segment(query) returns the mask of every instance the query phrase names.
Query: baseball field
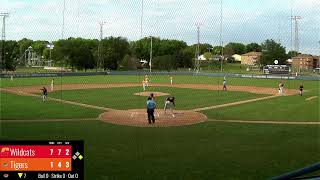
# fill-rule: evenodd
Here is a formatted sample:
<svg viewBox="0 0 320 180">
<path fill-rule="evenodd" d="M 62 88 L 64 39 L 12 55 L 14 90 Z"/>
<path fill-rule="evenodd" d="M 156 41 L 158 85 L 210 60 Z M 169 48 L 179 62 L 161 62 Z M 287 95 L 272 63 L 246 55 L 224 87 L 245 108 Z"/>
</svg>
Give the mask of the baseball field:
<svg viewBox="0 0 320 180">
<path fill-rule="evenodd" d="M 174 76 L 172 86 L 168 75 L 151 75 L 149 85 L 144 93 L 141 82 L 145 76 L 108 75 L 100 76 L 54 77 L 54 90 L 50 88 L 51 77 L 27 78 L 1 79 L 1 103 L 0 140 L 85 140 L 85 175 L 86 179 L 228 179 L 266 179 L 307 166 L 316 162 L 320 157 L 319 139 L 320 139 L 319 103 L 320 81 L 284 80 L 240 78 L 227 78 L 227 91 L 222 90 L 223 77 L 191 76 Z M 155 93 L 156 109 L 156 124 L 148 125 L 145 107 L 147 96 L 151 93 Z M 173 117 L 163 112 L 164 102 L 166 96 L 174 96 L 176 105 Z M 47 101 L 43 102 L 40 89 L 44 86 L 49 90 Z M 283 82 L 285 86 L 284 96 L 278 94 L 278 82 Z M 304 85 L 304 92 L 302 96 L 298 95 L 300 83 Z"/>
</svg>

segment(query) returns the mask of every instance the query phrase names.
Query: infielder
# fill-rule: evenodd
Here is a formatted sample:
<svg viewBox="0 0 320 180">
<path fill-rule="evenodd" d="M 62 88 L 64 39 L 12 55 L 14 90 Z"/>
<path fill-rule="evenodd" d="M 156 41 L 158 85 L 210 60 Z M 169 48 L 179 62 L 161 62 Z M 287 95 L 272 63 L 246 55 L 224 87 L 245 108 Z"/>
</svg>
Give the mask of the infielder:
<svg viewBox="0 0 320 180">
<path fill-rule="evenodd" d="M 302 96 L 304 87 L 302 83 L 299 88 L 299 95 Z"/>
<path fill-rule="evenodd" d="M 148 82 L 149 84 L 149 79 L 147 75 L 145 75 L 145 80 L 144 78 L 145 84 L 145 86 L 148 87 L 149 86 Z"/>
<path fill-rule="evenodd" d="M 146 85 L 145 80 L 142 80 L 142 83 L 143 91 L 147 90 L 146 89 Z"/>
<path fill-rule="evenodd" d="M 173 85 L 173 77 L 171 75 L 170 80 L 171 85 Z"/>
<path fill-rule="evenodd" d="M 43 93 L 42 98 L 43 102 L 46 101 L 48 94 L 48 92 L 46 88 L 44 87 L 41 89 L 39 90 L 42 90 Z"/>
<path fill-rule="evenodd" d="M 223 90 L 226 91 L 227 91 L 227 82 L 225 78 L 223 81 Z"/>
<path fill-rule="evenodd" d="M 55 90 L 54 89 L 54 79 L 52 79 L 51 82 L 51 91 Z"/>
<path fill-rule="evenodd" d="M 279 83 L 278 87 L 279 85 L 279 94 L 282 95 L 283 95 L 284 91 L 284 83 L 282 82 L 280 83 Z"/>
<path fill-rule="evenodd" d="M 176 117 L 175 116 L 173 112 L 173 108 L 175 107 L 175 97 L 167 97 L 165 101 L 164 112 L 166 115 L 166 110 L 169 109 L 170 109 L 170 114 L 171 112 L 172 117 Z"/>
</svg>

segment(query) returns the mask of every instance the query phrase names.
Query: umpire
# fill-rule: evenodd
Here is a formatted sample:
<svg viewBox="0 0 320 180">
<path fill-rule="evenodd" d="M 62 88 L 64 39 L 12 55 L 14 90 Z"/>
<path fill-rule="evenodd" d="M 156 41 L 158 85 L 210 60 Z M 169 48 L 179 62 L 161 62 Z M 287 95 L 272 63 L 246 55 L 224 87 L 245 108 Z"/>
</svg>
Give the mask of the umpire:
<svg viewBox="0 0 320 180">
<path fill-rule="evenodd" d="M 147 105 L 148 121 L 150 125 L 152 123 L 150 122 L 155 123 L 154 110 L 156 108 L 156 104 L 154 100 L 150 97 L 149 96 L 147 101 Z"/>
</svg>

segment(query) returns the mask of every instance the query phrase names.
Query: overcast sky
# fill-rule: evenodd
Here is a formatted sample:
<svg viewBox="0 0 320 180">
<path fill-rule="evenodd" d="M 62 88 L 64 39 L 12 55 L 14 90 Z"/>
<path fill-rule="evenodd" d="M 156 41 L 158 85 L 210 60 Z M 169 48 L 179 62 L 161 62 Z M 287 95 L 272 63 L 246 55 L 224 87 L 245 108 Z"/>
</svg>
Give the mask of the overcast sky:
<svg viewBox="0 0 320 180">
<path fill-rule="evenodd" d="M 222 37 L 224 44 L 231 42 L 240 42 L 246 44 L 252 42 L 260 43 L 267 39 L 273 39 L 282 43 L 289 51 L 291 48 L 291 8 L 294 15 L 303 17 L 299 22 L 300 49 L 303 53 L 316 54 L 320 54 L 320 0 L 223 0 L 223 26 Z M 162 38 L 177 39 L 185 41 L 189 44 L 193 44 L 197 42 L 196 26 L 194 25 L 198 22 L 202 24 L 201 28 L 200 39 L 201 43 L 208 43 L 214 45 L 219 45 L 220 9 L 220 0 L 144 0 L 143 36 L 158 36 Z M 141 0 L 66 0 L 65 19 L 65 28 L 64 37 L 78 37 L 99 39 L 99 26 L 98 22 L 103 20 L 107 22 L 104 28 L 104 36 L 121 36 L 126 37 L 130 40 L 136 40 L 140 38 Z M 11 12 L 10 16 L 6 22 L 6 31 L 7 39 L 19 40 L 25 37 L 35 40 L 56 40 L 62 38 L 63 0 L 1 0 L 0 7 L 0 12 Z"/>
</svg>

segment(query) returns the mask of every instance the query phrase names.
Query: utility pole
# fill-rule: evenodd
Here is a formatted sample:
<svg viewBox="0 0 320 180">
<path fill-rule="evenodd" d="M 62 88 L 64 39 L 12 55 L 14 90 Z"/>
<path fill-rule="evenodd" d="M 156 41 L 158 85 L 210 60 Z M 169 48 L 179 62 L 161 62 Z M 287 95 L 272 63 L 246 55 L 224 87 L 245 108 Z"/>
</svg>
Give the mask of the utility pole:
<svg viewBox="0 0 320 180">
<path fill-rule="evenodd" d="M 300 16 L 291 16 L 291 20 L 293 20 L 295 24 L 295 32 L 294 37 L 295 35 L 294 42 L 294 47 L 295 51 L 299 53 L 299 33 L 298 20 L 302 19 L 301 18 Z"/>
<path fill-rule="evenodd" d="M 199 23 L 196 23 L 197 29 L 197 46 L 196 51 L 195 64 L 196 72 L 199 72 L 200 66 L 199 55 L 200 57 L 200 26 L 203 24 Z"/>
<path fill-rule="evenodd" d="M 143 32 L 143 23 L 144 9 L 144 0 L 142 0 L 141 15 L 140 30 L 140 37 L 142 40 Z"/>
<path fill-rule="evenodd" d="M 1 67 L 0 69 L 5 69 L 5 44 L 6 36 L 5 29 L 6 31 L 5 25 L 6 27 L 6 21 L 5 21 L 8 16 L 9 18 L 9 13 L 0 13 L 0 16 L 3 17 L 2 33 L 1 38 L 2 41 L 1 46 L 2 44 L 1 48 L 0 61 Z"/>
<path fill-rule="evenodd" d="M 150 70 L 150 74 L 151 76 L 152 68 L 152 55 L 153 47 L 152 40 L 152 36 L 150 36 L 151 41 L 150 48 L 150 60 L 149 64 Z"/>
<path fill-rule="evenodd" d="M 223 55 L 223 48 L 222 33 L 223 27 L 222 23 L 223 19 L 223 9 L 222 2 L 223 4 L 222 0 L 220 0 L 220 29 L 219 38 L 221 49 L 221 65 L 220 69 L 222 73 L 223 68 L 223 66 L 222 68 L 224 58 Z"/>
<path fill-rule="evenodd" d="M 99 21 L 100 29 L 100 39 L 98 47 L 98 56 L 97 69 L 98 69 L 102 67 L 102 51 L 101 53 L 102 47 L 103 31 L 103 26 L 107 23 L 103 21 L 101 21 L 100 23 Z"/>
<path fill-rule="evenodd" d="M 66 6 L 65 8 L 66 4 L 66 2 L 67 1 L 63 0 L 63 4 L 64 2 L 63 7 L 63 13 L 62 22 L 62 26 L 61 39 L 64 39 L 65 23 L 65 10 Z"/>
</svg>

